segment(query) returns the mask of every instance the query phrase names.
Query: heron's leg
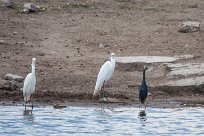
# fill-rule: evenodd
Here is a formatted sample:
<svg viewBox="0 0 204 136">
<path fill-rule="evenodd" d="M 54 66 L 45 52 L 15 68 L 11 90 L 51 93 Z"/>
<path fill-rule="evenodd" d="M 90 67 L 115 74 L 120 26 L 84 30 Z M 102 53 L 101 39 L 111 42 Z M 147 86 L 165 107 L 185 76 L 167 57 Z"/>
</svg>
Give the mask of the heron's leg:
<svg viewBox="0 0 204 136">
<path fill-rule="evenodd" d="M 139 108 L 139 110 L 140 112 L 142 107 L 142 110 L 144 105 L 144 110 L 146 110 L 146 103 L 140 103 Z"/>
<path fill-rule="evenodd" d="M 146 103 L 144 103 L 145 109 L 145 111 L 147 106 Z"/>
<path fill-rule="evenodd" d="M 139 105 L 139 112 L 141 107 L 141 102 Z"/>
</svg>

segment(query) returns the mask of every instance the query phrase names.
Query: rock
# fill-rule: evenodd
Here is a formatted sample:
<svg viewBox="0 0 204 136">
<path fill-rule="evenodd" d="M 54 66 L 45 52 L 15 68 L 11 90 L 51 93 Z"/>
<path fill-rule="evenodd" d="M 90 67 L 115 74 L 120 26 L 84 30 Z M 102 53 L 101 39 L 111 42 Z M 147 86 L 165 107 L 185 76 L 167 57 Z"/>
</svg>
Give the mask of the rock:
<svg viewBox="0 0 204 136">
<path fill-rule="evenodd" d="M 14 33 L 13 31 L 13 35 L 17 35 L 19 33 L 15 31 Z"/>
<path fill-rule="evenodd" d="M 187 63 L 183 64 L 181 63 L 178 63 L 174 64 L 167 64 L 167 65 L 169 72 L 167 75 L 168 78 L 172 80 L 168 82 L 164 84 L 166 85 L 169 86 L 192 86 L 203 85 L 204 83 L 204 63 Z"/>
<path fill-rule="evenodd" d="M 129 83 L 128 88 L 135 88 L 139 86 L 134 84 L 130 84 Z"/>
<path fill-rule="evenodd" d="M 105 44 L 100 43 L 99 48 L 104 48 L 109 46 L 107 45 L 103 45 Z"/>
<path fill-rule="evenodd" d="M 181 26 L 179 30 L 177 31 L 185 33 L 192 32 L 196 32 L 200 30 L 200 23 L 198 22 L 184 22 Z"/>
<path fill-rule="evenodd" d="M 183 76 L 188 77 L 186 76 L 200 75 L 204 75 L 204 63 L 187 63 L 185 64 L 177 63 L 175 64 L 168 64 L 167 66 L 170 71 L 170 72 L 166 75 L 171 77 L 172 75 L 173 77 L 178 76 Z"/>
<path fill-rule="evenodd" d="M 23 9 L 24 14 L 25 13 L 29 13 L 29 10 L 25 8 L 26 9 Z"/>
<path fill-rule="evenodd" d="M 105 46 L 101 43 L 100 42 L 99 48 L 104 48 Z"/>
<path fill-rule="evenodd" d="M 45 54 L 41 52 L 42 53 L 37 54 L 40 56 L 45 56 Z"/>
<path fill-rule="evenodd" d="M 0 40 L 0 44 L 5 44 L 5 41 L 4 40 Z"/>
<path fill-rule="evenodd" d="M 13 81 L 4 80 L 0 79 L 0 90 L 6 90 L 11 91 L 18 90 L 16 89 L 20 86 L 17 82 Z"/>
<path fill-rule="evenodd" d="M 12 1 L 10 0 L 2 0 L 2 2 L 5 7 L 12 8 Z"/>
<path fill-rule="evenodd" d="M 119 103 L 121 101 L 119 99 L 106 97 L 107 98 L 100 98 L 99 101 L 101 103 Z"/>
<path fill-rule="evenodd" d="M 10 80 L 13 81 L 11 80 L 15 81 L 19 82 L 19 83 L 23 81 L 25 79 L 22 77 L 17 75 L 11 74 L 7 74 L 5 77 L 6 80 Z"/>
<path fill-rule="evenodd" d="M 166 56 L 134 56 L 120 57 L 116 57 L 116 62 L 123 63 L 168 63 L 173 62 L 179 60 L 183 59 L 182 60 L 193 58 L 195 57 L 194 55 L 190 55 L 186 54 L 188 55 L 181 55 L 172 57 Z"/>
<path fill-rule="evenodd" d="M 32 12 L 36 12 L 38 8 L 39 7 L 32 3 L 25 3 L 24 6 L 24 10 L 22 10 L 26 13 Z"/>
<path fill-rule="evenodd" d="M 187 78 L 174 81 L 171 81 L 165 84 L 165 85 L 170 86 L 182 86 L 180 87 L 189 86 L 194 86 L 203 85 L 204 83 L 204 76 L 199 76 L 197 77 L 191 77 Z"/>
</svg>

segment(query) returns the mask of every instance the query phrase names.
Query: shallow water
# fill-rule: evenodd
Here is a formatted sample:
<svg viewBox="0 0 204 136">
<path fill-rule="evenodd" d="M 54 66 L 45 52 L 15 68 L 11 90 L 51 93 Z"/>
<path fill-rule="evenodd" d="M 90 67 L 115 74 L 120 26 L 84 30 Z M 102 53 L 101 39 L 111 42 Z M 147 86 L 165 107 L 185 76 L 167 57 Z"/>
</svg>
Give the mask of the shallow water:
<svg viewBox="0 0 204 136">
<path fill-rule="evenodd" d="M 38 135 L 42 136 L 49 135 L 112 135 L 153 135 L 157 136 L 182 135 L 182 134 L 189 135 L 204 135 L 204 109 L 202 108 L 163 109 L 155 108 L 147 108 L 146 112 L 146 116 L 141 117 L 139 114 L 138 108 L 132 107 L 116 107 L 112 108 L 106 107 L 107 108 L 91 107 L 70 107 L 62 109 L 55 109 L 49 106 L 45 107 L 35 107 L 32 113 L 24 113 L 24 106 L 0 106 L 0 135 L 18 135 Z"/>
</svg>

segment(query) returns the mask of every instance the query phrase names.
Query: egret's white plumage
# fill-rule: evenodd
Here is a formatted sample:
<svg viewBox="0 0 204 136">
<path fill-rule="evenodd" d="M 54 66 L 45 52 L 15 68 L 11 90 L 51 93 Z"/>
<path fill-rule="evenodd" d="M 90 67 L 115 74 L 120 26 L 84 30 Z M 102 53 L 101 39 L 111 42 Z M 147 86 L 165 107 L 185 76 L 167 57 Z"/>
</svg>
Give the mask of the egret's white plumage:
<svg viewBox="0 0 204 136">
<path fill-rule="evenodd" d="M 27 75 L 24 81 L 23 91 L 24 101 L 26 102 L 30 100 L 31 93 L 32 95 L 35 91 L 36 80 L 35 73 L 35 64 L 36 58 L 34 58 L 33 57 L 31 66 L 32 68 L 32 72 Z"/>
<path fill-rule="evenodd" d="M 104 84 L 110 79 L 114 71 L 115 67 L 115 54 L 113 53 L 111 53 L 111 57 L 110 60 L 106 61 L 101 68 L 97 77 L 97 79 L 94 92 L 93 94 L 93 98 L 98 92 L 99 94 L 99 92 Z"/>
</svg>

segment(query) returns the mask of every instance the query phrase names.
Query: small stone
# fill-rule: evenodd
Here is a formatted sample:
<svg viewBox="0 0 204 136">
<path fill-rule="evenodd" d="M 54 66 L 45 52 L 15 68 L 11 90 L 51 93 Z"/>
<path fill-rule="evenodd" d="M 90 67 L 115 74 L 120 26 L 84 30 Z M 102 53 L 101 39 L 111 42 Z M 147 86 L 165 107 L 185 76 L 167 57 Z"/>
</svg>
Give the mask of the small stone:
<svg viewBox="0 0 204 136">
<path fill-rule="evenodd" d="M 104 48 L 105 46 L 101 43 L 100 42 L 99 48 Z"/>
<path fill-rule="evenodd" d="M 200 23 L 198 22 L 184 22 L 181 26 L 179 30 L 177 31 L 185 33 L 192 32 L 196 32 L 200 30 Z"/>
<path fill-rule="evenodd" d="M 100 103 L 107 102 L 107 98 L 103 97 L 104 98 L 100 98 L 99 101 Z"/>
<path fill-rule="evenodd" d="M 42 53 L 39 53 L 39 56 L 44 56 L 46 54 Z"/>
<path fill-rule="evenodd" d="M 29 10 L 25 8 L 24 10 L 23 8 L 23 12 L 28 14 L 29 12 Z"/>
<path fill-rule="evenodd" d="M 15 31 L 14 33 L 13 31 L 13 35 L 17 35 L 19 33 Z"/>
<path fill-rule="evenodd" d="M 110 46 L 106 44 L 107 45 L 105 45 L 101 43 L 100 42 L 99 48 L 104 48 Z"/>
<path fill-rule="evenodd" d="M 34 3 L 25 3 L 24 6 L 24 10 L 25 14 L 27 12 L 36 12 L 38 8 Z"/>
<path fill-rule="evenodd" d="M 30 18 L 31 21 L 36 21 L 36 19 L 34 18 Z"/>
<path fill-rule="evenodd" d="M 0 40 L 0 44 L 5 44 L 5 41 L 4 40 Z"/>
<path fill-rule="evenodd" d="M 100 98 L 99 101 L 101 103 L 117 103 L 121 101 L 119 99 L 106 97 L 107 98 Z"/>
<path fill-rule="evenodd" d="M 12 1 L 10 0 L 2 0 L 2 2 L 5 7 L 12 8 L 13 4 L 12 6 Z"/>
<path fill-rule="evenodd" d="M 128 88 L 135 88 L 139 86 L 134 84 L 130 84 L 129 83 Z"/>
<path fill-rule="evenodd" d="M 23 81 L 25 79 L 22 77 L 17 75 L 11 74 L 6 74 L 5 79 L 8 80 L 13 80 L 19 82 L 19 83 Z"/>
</svg>

